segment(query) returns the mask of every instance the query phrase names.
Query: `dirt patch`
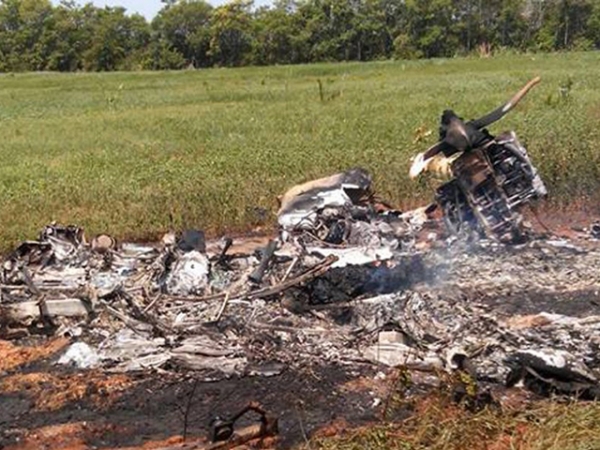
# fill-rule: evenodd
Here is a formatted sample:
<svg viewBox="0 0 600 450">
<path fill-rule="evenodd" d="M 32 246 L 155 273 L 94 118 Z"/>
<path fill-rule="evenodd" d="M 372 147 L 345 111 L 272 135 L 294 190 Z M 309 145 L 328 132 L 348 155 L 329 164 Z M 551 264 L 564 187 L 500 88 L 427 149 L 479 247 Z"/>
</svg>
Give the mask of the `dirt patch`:
<svg viewBox="0 0 600 450">
<path fill-rule="evenodd" d="M 498 295 L 492 292 L 486 293 L 479 293 L 482 302 L 500 312 L 508 316 L 531 315 L 543 312 L 568 316 L 583 318 L 592 315 L 597 315 L 600 311 L 600 292 L 595 289 L 587 289 L 577 290 L 570 292 L 549 292 L 523 291 L 509 295 Z"/>
<path fill-rule="evenodd" d="M 37 361 L 51 356 L 63 349 L 69 344 L 69 340 L 65 338 L 57 338 L 49 340 L 38 345 L 30 346 L 19 346 L 7 341 L 0 341 L 0 356 L 0 374 L 10 371 L 23 366 L 32 364 Z"/>
<path fill-rule="evenodd" d="M 538 315 L 519 315 L 508 318 L 505 322 L 507 326 L 513 329 L 522 329 L 545 326 L 552 322 L 547 317 Z"/>
<path fill-rule="evenodd" d="M 90 424 L 86 422 L 78 422 L 69 424 L 43 427 L 38 429 L 29 431 L 25 437 L 23 442 L 5 447 L 5 450 L 86 450 L 93 448 L 87 443 L 96 436 L 111 433 L 121 433 L 127 431 L 111 424 Z M 150 450 L 173 446 L 184 443 L 183 436 L 175 436 L 167 439 L 146 442 L 146 443 L 140 446 L 132 447 L 118 447 L 122 450 Z M 185 440 L 187 444 L 194 443 L 196 440 Z"/>
<path fill-rule="evenodd" d="M 85 400 L 100 410 L 106 409 L 124 392 L 132 386 L 133 382 L 127 375 L 111 375 L 99 373 L 55 374 L 35 372 L 27 374 L 10 376 L 0 379 L 0 390 L 9 395 L 19 395 L 26 396 L 31 403 L 32 409 L 38 411 L 57 411 L 71 403 Z"/>
<path fill-rule="evenodd" d="M 600 220 L 600 208 L 593 202 L 580 199 L 570 200 L 569 204 L 545 203 L 540 206 L 537 211 L 525 208 L 522 212 L 524 216 L 537 232 L 549 232 L 555 235 L 570 239 L 576 240 L 581 237 L 581 233 L 586 234 L 591 224 Z"/>
<path fill-rule="evenodd" d="M 89 448 L 86 442 L 90 436 L 103 433 L 118 433 L 120 430 L 116 427 L 110 425 L 90 424 L 86 422 L 75 422 L 73 423 L 48 426 L 29 431 L 24 437 L 23 442 L 5 447 L 8 450 L 52 450 L 56 449 L 69 450 L 85 450 Z"/>
</svg>

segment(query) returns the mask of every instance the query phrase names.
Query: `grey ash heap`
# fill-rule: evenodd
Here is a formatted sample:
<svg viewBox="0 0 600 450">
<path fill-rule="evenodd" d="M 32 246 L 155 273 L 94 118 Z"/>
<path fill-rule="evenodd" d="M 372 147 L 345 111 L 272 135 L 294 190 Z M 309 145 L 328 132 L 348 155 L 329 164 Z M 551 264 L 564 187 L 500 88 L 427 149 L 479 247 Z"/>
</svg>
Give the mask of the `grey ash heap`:
<svg viewBox="0 0 600 450">
<path fill-rule="evenodd" d="M 80 227 L 49 224 L 35 240 L 24 242 L 2 262 L 0 301 L 0 333 L 3 338 L 17 340 L 38 332 L 71 336 L 74 343 L 58 362 L 113 371 L 192 370 L 204 381 L 231 377 L 270 376 L 312 365 L 399 367 L 430 375 L 422 383 L 436 383 L 436 374 L 466 371 L 482 386 L 522 386 L 540 395 L 567 395 L 583 399 L 599 398 L 600 332 L 599 299 L 600 246 L 592 235 L 581 234 L 576 242 L 534 232 L 521 217 L 522 207 L 545 196 L 543 183 L 514 132 L 495 137 L 478 126 L 491 124 L 489 119 L 465 123 L 451 116 L 439 152 L 449 170 L 450 179 L 439 188 L 432 203 L 411 211 L 396 210 L 375 196 L 370 173 L 360 167 L 291 188 L 280 200 L 277 235 L 257 242 L 247 239 L 206 241 L 201 231 L 168 233 L 160 243 L 144 245 L 118 242 L 104 234 L 88 241 Z M 525 89 L 499 111 L 508 112 L 524 94 Z M 415 163 L 432 167 L 431 151 Z"/>
</svg>

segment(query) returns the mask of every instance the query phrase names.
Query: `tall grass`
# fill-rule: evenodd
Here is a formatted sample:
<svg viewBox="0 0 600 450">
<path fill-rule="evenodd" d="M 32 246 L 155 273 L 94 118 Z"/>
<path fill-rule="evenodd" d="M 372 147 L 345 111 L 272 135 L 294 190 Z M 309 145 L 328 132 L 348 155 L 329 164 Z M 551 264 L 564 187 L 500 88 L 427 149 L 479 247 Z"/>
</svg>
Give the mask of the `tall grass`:
<svg viewBox="0 0 600 450">
<path fill-rule="evenodd" d="M 52 220 L 81 224 L 91 233 L 108 232 L 123 238 L 152 238 L 172 225 L 176 227 L 200 227 L 214 233 L 245 229 L 262 221 L 260 209 L 275 210 L 275 197 L 295 183 L 359 165 L 372 171 L 378 192 L 401 206 L 430 200 L 434 183 L 426 179 L 414 182 L 407 179 L 411 156 L 435 142 L 439 114 L 449 106 L 466 118 L 474 118 L 501 104 L 535 74 L 544 79 L 512 114 L 491 129 L 495 132 L 515 128 L 528 147 L 555 200 L 568 201 L 580 196 L 592 201 L 598 200 L 600 95 L 599 53 L 587 53 L 400 62 L 383 62 L 143 73 L 0 75 L 0 219 L 0 249 L 5 250 Z M 434 130 L 426 140 L 413 143 L 418 128 Z"/>
</svg>

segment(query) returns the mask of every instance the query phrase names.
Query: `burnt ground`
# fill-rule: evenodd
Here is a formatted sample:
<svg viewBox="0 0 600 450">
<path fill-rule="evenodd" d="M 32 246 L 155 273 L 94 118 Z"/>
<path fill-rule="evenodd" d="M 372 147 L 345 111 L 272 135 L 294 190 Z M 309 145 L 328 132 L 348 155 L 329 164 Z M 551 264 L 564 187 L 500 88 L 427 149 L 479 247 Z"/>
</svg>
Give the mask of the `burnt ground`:
<svg viewBox="0 0 600 450">
<path fill-rule="evenodd" d="M 109 374 L 96 371 L 73 371 L 52 365 L 53 356 L 49 355 L 34 361 L 25 361 L 0 375 L 0 449 L 32 448 L 60 449 L 69 448 L 108 448 L 137 447 L 152 448 L 155 443 L 184 434 L 184 413 L 189 402 L 187 433 L 192 439 L 208 435 L 210 420 L 215 416 L 228 417 L 250 402 L 259 401 L 268 412 L 278 417 L 281 440 L 278 448 L 287 448 L 302 442 L 318 428 L 342 418 L 351 425 L 360 425 L 376 419 L 376 411 L 372 408 L 373 396 L 368 387 L 360 388 L 363 375 L 371 379 L 375 372 L 370 368 L 348 370 L 342 367 L 307 368 L 299 372 L 286 372 L 270 378 L 258 377 L 196 383 L 192 375 L 158 373 L 154 372 L 135 375 Z"/>
<path fill-rule="evenodd" d="M 546 292 L 524 291 L 515 294 L 499 296 L 495 295 L 486 295 L 486 293 L 478 293 L 480 300 L 485 304 L 500 312 L 510 316 L 515 315 L 521 315 L 536 314 L 542 311 L 548 313 L 568 316 L 582 318 L 600 313 L 600 293 L 598 290 L 586 289 L 567 292 L 550 293 Z"/>
<path fill-rule="evenodd" d="M 179 443 L 184 430 L 184 413 L 189 402 L 187 433 L 190 439 L 202 438 L 208 434 L 210 419 L 216 415 L 229 416 L 251 401 L 258 401 L 272 414 L 278 417 L 281 440 L 277 448 L 291 448 L 333 422 L 353 427 L 374 422 L 380 418 L 381 404 L 376 407 L 375 398 L 384 401 L 390 391 L 391 377 L 381 380 L 376 375 L 378 368 L 369 365 L 308 367 L 298 371 L 286 371 L 277 376 L 231 379 L 223 381 L 195 383 L 193 374 L 158 372 L 138 374 L 114 374 L 98 371 L 71 370 L 55 365 L 56 355 L 70 343 L 67 339 L 35 339 L 20 345 L 0 340 L 0 450 L 44 449 L 139 448 L 149 449 Z M 505 295 L 473 291 L 473 296 L 509 315 L 534 313 L 544 311 L 580 317 L 600 312 L 600 293 L 593 291 L 541 293 L 523 291 Z M 547 219 L 554 230 L 567 237 L 571 237 L 571 227 L 555 218 Z M 589 222 L 582 220 L 581 226 L 589 226 Z"/>
</svg>

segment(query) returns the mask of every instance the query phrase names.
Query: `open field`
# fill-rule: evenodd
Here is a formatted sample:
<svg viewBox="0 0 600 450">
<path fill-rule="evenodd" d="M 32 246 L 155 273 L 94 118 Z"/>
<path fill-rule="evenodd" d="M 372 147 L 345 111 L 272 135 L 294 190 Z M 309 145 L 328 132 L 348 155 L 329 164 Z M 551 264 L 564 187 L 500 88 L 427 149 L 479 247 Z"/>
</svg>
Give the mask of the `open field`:
<svg viewBox="0 0 600 450">
<path fill-rule="evenodd" d="M 535 74 L 544 80 L 493 132 L 515 128 L 529 149 L 548 186 L 553 207 L 571 204 L 567 225 L 589 221 L 599 197 L 600 89 L 598 52 L 410 62 L 391 62 L 153 73 L 0 75 L 0 158 L 0 218 L 0 251 L 5 251 L 52 220 L 82 225 L 91 234 L 104 231 L 127 239 L 152 239 L 170 227 L 200 227 L 215 234 L 272 226 L 277 196 L 295 183 L 359 165 L 372 171 L 379 195 L 403 207 L 431 200 L 434 180 L 409 181 L 407 174 L 411 157 L 434 142 L 439 114 L 449 106 L 470 119 L 503 103 Z M 444 279 L 439 285 L 434 278 L 405 276 L 407 297 L 344 305 L 340 314 L 315 300 L 315 311 L 292 302 L 236 299 L 227 306 L 230 290 L 225 295 L 218 328 L 188 328 L 169 336 L 164 352 L 189 333 L 236 345 L 231 359 L 247 355 L 252 365 L 238 375 L 197 383 L 205 375 L 171 367 L 122 374 L 56 365 L 57 358 L 75 341 L 99 347 L 98 338 L 126 326 L 101 309 L 97 318 L 76 323 L 83 334 L 69 338 L 62 326 L 50 340 L 36 334 L 51 331 L 46 322 L 12 329 L 0 343 L 0 449 L 170 448 L 186 433 L 192 441 L 207 436 L 210 417 L 226 415 L 257 399 L 280 420 L 280 448 L 338 450 L 349 449 L 600 449 L 600 409 L 598 403 L 555 397 L 545 400 L 524 389 L 486 381 L 437 373 L 440 384 L 431 384 L 432 373 L 414 373 L 364 361 L 354 351 L 371 348 L 382 328 L 370 328 L 371 318 L 389 317 L 409 330 L 423 331 L 432 322 L 440 329 L 414 335 L 446 338 L 446 343 L 482 342 L 483 348 L 513 352 L 528 345 L 562 345 L 593 358 L 598 369 L 596 334 L 584 334 L 583 320 L 597 320 L 600 244 L 570 230 L 574 247 L 544 239 L 534 245 L 508 251 L 490 249 L 469 255 L 438 252 L 430 269 Z M 491 389 L 493 404 L 474 412 L 452 400 L 460 387 Z M 159 301 L 149 298 L 133 298 L 152 317 L 171 321 L 172 300 Z M 542 313 L 574 319 L 573 327 L 553 328 L 550 319 L 539 323 Z M 30 288 L 31 297 L 19 293 L 41 313 L 46 296 Z M 199 307 L 180 314 L 210 326 Z M 494 365 L 493 352 L 473 358 L 484 369 Z M 126 314 L 129 303 L 115 298 L 105 301 Z M 245 376 L 255 367 L 274 372 L 273 376 Z M 364 287 L 349 271 L 346 283 Z M 491 340 L 494 334 L 507 331 L 510 339 Z M 357 339 L 361 316 L 369 321 Z M 429 130 L 432 134 L 417 143 L 415 136 Z M 427 265 L 415 265 L 417 271 L 428 274 Z M 273 270 L 272 279 L 283 279 Z"/>
<path fill-rule="evenodd" d="M 599 53 L 572 54 L 508 56 L 491 59 L 468 59 L 299 66 L 147 73 L 1 75 L 0 80 L 0 184 L 1 250 L 7 250 L 22 238 L 31 237 L 46 223 L 53 220 L 83 225 L 89 233 L 106 232 L 125 238 L 152 238 L 169 227 L 172 214 L 174 227 L 201 227 L 212 232 L 241 231 L 258 224 L 268 224 L 276 207 L 275 197 L 292 184 L 360 164 L 374 173 L 377 192 L 401 206 L 430 200 L 433 188 L 427 181 L 411 182 L 407 176 L 411 156 L 434 142 L 439 114 L 448 106 L 467 118 L 477 116 L 504 102 L 535 74 L 544 79 L 512 114 L 491 129 L 496 132 L 515 127 L 540 169 L 554 201 L 589 203 L 598 200 L 600 153 L 596 147 L 600 140 L 600 79 L 598 75 Z M 421 142 L 413 143 L 418 127 L 433 130 L 433 134 Z"/>
</svg>

